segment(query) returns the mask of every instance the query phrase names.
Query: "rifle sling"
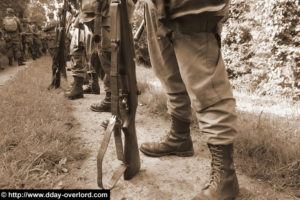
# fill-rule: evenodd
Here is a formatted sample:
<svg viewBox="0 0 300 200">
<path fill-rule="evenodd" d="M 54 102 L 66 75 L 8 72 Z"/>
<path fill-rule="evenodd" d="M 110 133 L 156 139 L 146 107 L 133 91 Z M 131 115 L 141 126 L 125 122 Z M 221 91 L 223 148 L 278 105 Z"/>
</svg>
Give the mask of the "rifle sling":
<svg viewBox="0 0 300 200">
<path fill-rule="evenodd" d="M 109 124 L 107 128 L 98 153 L 97 160 L 98 182 L 98 186 L 103 189 L 112 189 L 124 173 L 127 168 L 127 166 L 124 162 L 120 165 L 117 168 L 114 172 L 113 175 L 107 184 L 106 183 L 104 187 L 103 178 L 102 167 L 103 163 L 103 159 L 108 147 L 112 132 L 115 131 L 118 125 L 116 123 L 116 116 L 113 116 L 110 120 Z M 121 152 L 123 152 L 121 134 L 117 135 L 115 133 L 115 138 L 116 148 L 120 147 L 121 148 Z M 125 159 L 121 160 L 122 161 Z"/>
</svg>

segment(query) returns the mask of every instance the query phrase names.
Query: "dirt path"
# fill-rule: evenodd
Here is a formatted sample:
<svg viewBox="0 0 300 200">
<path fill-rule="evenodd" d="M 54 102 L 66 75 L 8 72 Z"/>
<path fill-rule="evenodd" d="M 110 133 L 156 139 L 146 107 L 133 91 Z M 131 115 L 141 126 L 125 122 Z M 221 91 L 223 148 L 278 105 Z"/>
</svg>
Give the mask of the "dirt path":
<svg viewBox="0 0 300 200">
<path fill-rule="evenodd" d="M 111 199 L 117 200 L 134 199 L 144 200 L 152 199 L 181 200 L 190 199 L 198 193 L 209 177 L 210 163 L 209 155 L 203 139 L 196 127 L 193 127 L 192 135 L 195 149 L 195 156 L 187 158 L 178 158 L 174 156 L 159 158 L 154 158 L 146 157 L 141 152 L 141 171 L 136 177 L 129 181 L 119 180 L 116 186 L 111 192 Z M 96 113 L 89 110 L 90 105 L 105 97 L 103 94 L 99 96 L 95 95 L 85 95 L 84 99 L 73 101 L 71 102 L 74 108 L 73 115 L 80 123 L 81 128 L 78 135 L 80 139 L 79 143 L 80 147 L 84 146 L 90 153 L 88 157 L 80 166 L 76 165 L 71 168 L 69 174 L 63 177 L 57 188 L 86 189 L 98 189 L 96 178 L 96 158 L 101 139 L 103 138 L 104 130 L 101 126 L 103 120 L 109 119 L 110 114 L 106 113 Z M 169 122 L 158 115 L 149 113 L 145 106 L 139 106 L 138 109 L 136 122 L 139 145 L 144 142 L 157 140 L 164 135 L 169 128 Z M 295 199 L 287 194 L 277 193 L 270 187 L 264 183 L 247 177 L 238 172 L 238 177 L 241 189 L 241 193 L 238 199 L 256 199 L 261 200 L 268 199 L 272 200 L 277 199 L 284 200 Z M 114 142 L 111 141 L 105 160 L 105 174 L 109 174 L 112 168 L 119 164 L 115 161 L 116 157 L 114 153 Z M 23 67 L 9 67 L 0 73 L 0 86 L 10 79 L 20 70 L 25 69 L 30 66 L 31 62 L 27 62 L 27 65 Z"/>
<path fill-rule="evenodd" d="M 25 69 L 31 65 L 32 61 L 30 61 L 26 62 L 26 65 L 22 66 L 15 66 L 17 65 L 12 66 L 8 66 L 4 67 L 4 70 L 1 70 L 0 73 L 0 86 L 4 85 L 7 81 L 13 78 L 20 70 L 24 70 Z"/>
<path fill-rule="evenodd" d="M 117 200 L 126 199 L 139 199 L 144 200 L 151 199 L 166 199 L 175 200 L 190 199 L 198 193 L 208 178 L 210 167 L 210 161 L 206 147 L 201 137 L 197 134 L 198 130 L 194 127 L 193 134 L 194 146 L 196 154 L 192 157 L 186 158 L 178 158 L 174 156 L 159 158 L 154 158 L 146 157 L 141 152 L 141 171 L 136 177 L 129 181 L 120 180 L 111 192 L 111 199 Z M 74 169 L 68 177 L 63 181 L 66 188 L 87 189 L 98 189 L 96 181 L 96 157 L 100 142 L 103 136 L 104 130 L 100 125 L 103 120 L 109 119 L 110 115 L 91 112 L 89 106 L 104 97 L 103 94 L 99 96 L 93 95 L 85 95 L 84 99 L 73 101 L 74 111 L 74 115 L 81 124 L 81 131 L 82 145 L 90 150 L 90 155 L 80 168 Z M 169 129 L 169 123 L 157 115 L 149 113 L 144 106 L 139 106 L 138 109 L 136 122 L 139 144 L 148 141 L 158 140 Z M 261 200 L 268 199 L 272 200 L 277 199 L 288 200 L 293 198 L 287 194 L 277 193 L 271 188 L 265 184 L 247 177 L 238 172 L 238 177 L 241 189 L 241 196 L 237 199 L 257 199 Z M 104 162 L 106 166 L 106 172 L 116 166 L 113 141 L 111 141 L 107 155 Z"/>
</svg>

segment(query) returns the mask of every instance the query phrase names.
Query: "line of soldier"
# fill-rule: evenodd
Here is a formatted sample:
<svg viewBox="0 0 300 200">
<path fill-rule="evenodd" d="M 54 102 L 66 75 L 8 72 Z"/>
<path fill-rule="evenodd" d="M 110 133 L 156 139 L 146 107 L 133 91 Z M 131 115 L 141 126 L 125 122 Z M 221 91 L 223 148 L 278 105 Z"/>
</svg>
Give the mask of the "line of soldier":
<svg viewBox="0 0 300 200">
<path fill-rule="evenodd" d="M 71 100 L 75 99 L 82 98 L 84 94 L 100 94 L 99 77 L 103 79 L 104 84 L 105 98 L 99 102 L 91 105 L 90 109 L 95 112 L 110 112 L 111 108 L 110 72 L 110 59 L 111 55 L 110 48 L 111 43 L 110 38 L 110 23 L 109 8 L 103 8 L 101 15 L 100 33 L 101 39 L 100 43 L 96 43 L 94 39 L 95 28 L 94 28 L 97 10 L 96 1 L 94 0 L 83 0 L 79 1 L 80 6 L 80 12 L 77 17 L 74 24 L 74 31 L 71 43 L 70 50 L 72 65 L 72 76 L 75 78 L 71 90 L 64 95 Z M 134 1 L 128 0 L 128 9 L 132 24 L 132 18 L 135 5 Z M 84 80 L 87 74 L 89 78 L 89 85 L 83 90 Z M 108 1 L 103 1 L 106 6 Z"/>
<path fill-rule="evenodd" d="M 41 57 L 42 55 L 47 53 L 47 45 L 48 41 L 47 36 L 42 30 L 41 26 L 35 21 L 31 21 L 27 18 L 22 18 L 21 20 L 15 16 L 15 11 L 11 8 L 7 8 L 6 12 L 6 16 L 3 20 L 2 27 L 0 31 L 1 35 L 0 34 L 1 46 L 1 53 L 4 54 L 8 57 L 8 62 L 9 66 L 13 66 L 13 60 L 17 61 L 19 66 L 24 65 L 26 60 L 30 54 L 33 60 Z"/>
<path fill-rule="evenodd" d="M 228 14 L 230 0 L 170 0 L 166 1 L 160 0 L 145 0 L 145 15 L 147 39 L 152 67 L 156 75 L 160 80 L 167 92 L 168 102 L 168 110 L 170 114 L 171 122 L 170 131 L 163 141 L 143 143 L 139 150 L 148 156 L 157 157 L 172 155 L 181 156 L 194 156 L 194 150 L 190 130 L 192 107 L 196 112 L 200 129 L 207 138 L 206 142 L 211 154 L 211 173 L 209 182 L 194 199 L 203 200 L 218 200 L 233 199 L 239 195 L 239 186 L 233 160 L 233 145 L 237 132 L 236 126 L 237 120 L 235 109 L 235 102 L 222 58 L 220 37 L 222 25 Z M 82 98 L 85 92 L 100 94 L 98 79 L 97 68 L 101 66 L 105 72 L 104 81 L 105 98 L 100 102 L 92 105 L 91 110 L 97 112 L 109 112 L 111 103 L 110 81 L 109 80 L 111 51 L 110 46 L 110 33 L 109 10 L 110 0 L 102 1 L 101 15 L 102 19 L 101 28 L 101 40 L 100 44 L 93 43 L 94 23 L 96 16 L 96 0 L 80 0 L 81 8 L 77 20 L 71 44 L 72 72 L 74 82 L 70 91 L 65 94 L 67 98 L 72 99 Z M 88 91 L 83 91 L 84 78 L 86 73 L 90 74 L 90 86 Z M 129 13 L 132 17 L 134 4 L 133 0 L 127 0 Z M 94 56 L 100 62 L 91 62 Z"/>
</svg>

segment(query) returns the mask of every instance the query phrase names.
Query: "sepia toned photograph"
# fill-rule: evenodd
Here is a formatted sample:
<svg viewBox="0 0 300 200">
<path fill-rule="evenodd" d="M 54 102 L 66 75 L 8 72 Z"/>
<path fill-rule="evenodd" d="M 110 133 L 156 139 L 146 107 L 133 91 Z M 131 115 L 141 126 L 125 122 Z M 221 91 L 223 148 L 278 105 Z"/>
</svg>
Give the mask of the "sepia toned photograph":
<svg viewBox="0 0 300 200">
<path fill-rule="evenodd" d="M 99 199 L 132 200 L 300 200 L 300 0 L 0 0 L 0 199 Z"/>
</svg>

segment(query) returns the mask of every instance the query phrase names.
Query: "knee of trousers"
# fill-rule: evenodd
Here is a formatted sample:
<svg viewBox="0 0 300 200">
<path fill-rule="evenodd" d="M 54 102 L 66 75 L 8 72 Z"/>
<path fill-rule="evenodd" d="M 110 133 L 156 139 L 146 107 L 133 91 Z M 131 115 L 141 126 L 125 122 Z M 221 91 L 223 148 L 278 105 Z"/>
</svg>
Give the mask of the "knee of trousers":
<svg viewBox="0 0 300 200">
<path fill-rule="evenodd" d="M 191 101 L 186 91 L 181 93 L 168 93 L 167 96 L 168 99 L 167 100 L 168 113 L 173 116 L 183 121 L 190 122 L 192 117 Z"/>
<path fill-rule="evenodd" d="M 106 92 L 110 92 L 111 91 L 110 80 L 110 75 L 109 74 L 105 74 L 103 82 L 104 84 L 104 89 Z"/>
<path fill-rule="evenodd" d="M 100 53 L 100 57 L 99 55 L 100 59 L 101 65 L 105 73 L 106 74 L 110 74 L 111 64 L 111 52 L 109 51 L 101 51 Z"/>
<path fill-rule="evenodd" d="M 207 138 L 207 142 L 211 144 L 218 145 L 223 145 L 232 144 L 237 134 L 237 118 L 235 110 L 236 103 L 234 98 L 225 99 L 221 100 L 213 105 L 200 111 L 196 112 L 199 123 L 200 128 Z"/>
</svg>

